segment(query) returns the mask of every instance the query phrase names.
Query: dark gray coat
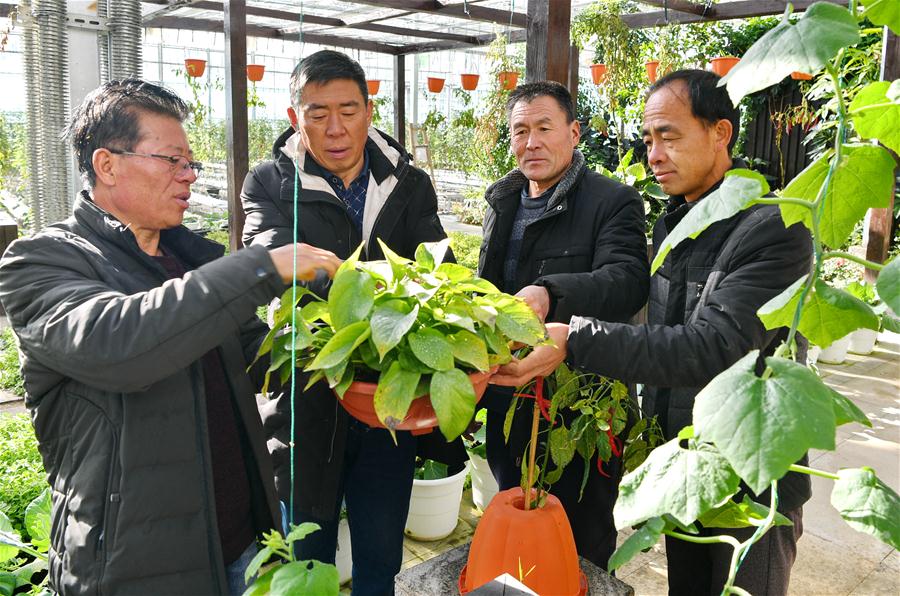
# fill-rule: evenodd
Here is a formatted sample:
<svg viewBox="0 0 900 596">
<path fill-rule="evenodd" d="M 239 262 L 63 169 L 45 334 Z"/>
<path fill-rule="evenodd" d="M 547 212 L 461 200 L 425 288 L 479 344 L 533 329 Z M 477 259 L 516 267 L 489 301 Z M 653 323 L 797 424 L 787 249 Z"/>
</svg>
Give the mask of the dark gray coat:
<svg viewBox="0 0 900 596">
<path fill-rule="evenodd" d="M 208 350 L 218 349 L 236 404 L 236 417 L 243 435 L 255 528 L 260 531 L 281 526 L 272 478 L 273 474 L 255 401 L 255 385 L 245 371 L 266 331 L 254 310 L 282 292 L 283 284 L 264 248 L 251 248 L 218 260 L 224 249 L 180 227 L 161 232 L 161 245 L 192 270 L 182 279 L 168 280 L 165 269 L 140 250 L 133 234 L 85 197 L 76 200 L 73 217 L 11 245 L 0 262 L 0 300 L 20 341 L 26 396 L 52 492 L 52 529 L 49 571 L 52 588 L 63 594 L 224 594 L 227 589 L 216 519 L 201 359 Z"/>
</svg>

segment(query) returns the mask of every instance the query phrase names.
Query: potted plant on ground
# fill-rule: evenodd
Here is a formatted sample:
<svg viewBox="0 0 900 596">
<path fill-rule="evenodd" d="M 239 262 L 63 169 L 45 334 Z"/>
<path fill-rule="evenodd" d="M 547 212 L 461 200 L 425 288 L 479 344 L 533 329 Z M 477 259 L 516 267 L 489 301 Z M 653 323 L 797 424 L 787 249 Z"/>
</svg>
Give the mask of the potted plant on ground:
<svg viewBox="0 0 900 596">
<path fill-rule="evenodd" d="M 863 302 L 869 305 L 875 313 L 880 315 L 884 313 L 886 309 L 886 305 L 880 300 L 873 286 L 864 282 L 857 281 L 848 285 L 845 289 L 850 295 L 854 296 Z M 855 354 L 868 355 L 873 351 L 877 341 L 878 334 L 878 330 L 867 328 L 859 328 L 851 333 L 849 342 L 848 351 Z"/>
<path fill-rule="evenodd" d="M 446 464 L 425 459 L 418 461 L 412 488 L 408 515 L 404 531 L 408 537 L 421 541 L 433 541 L 442 539 L 452 533 L 457 524 L 463 489 L 468 469 L 468 465 L 462 465 L 459 470 L 449 471 Z"/>
<path fill-rule="evenodd" d="M 477 411 L 475 418 L 477 429 L 469 436 L 464 435 L 464 441 L 470 464 L 469 468 L 472 485 L 472 496 L 474 504 L 483 512 L 500 489 L 487 461 L 486 444 L 486 410 L 482 408 Z"/>
<path fill-rule="evenodd" d="M 276 530 L 263 534 L 262 547 L 250 563 L 245 573 L 245 580 L 248 584 L 253 581 L 242 596 L 265 596 L 269 594 L 305 594 L 338 595 L 340 586 L 338 572 L 336 566 L 312 560 L 296 560 L 294 553 L 294 542 L 301 540 L 311 533 L 321 528 L 315 523 L 304 523 L 299 525 L 291 524 L 288 533 L 284 536 Z M 274 557 L 276 562 L 270 562 Z"/>
<path fill-rule="evenodd" d="M 335 563 L 338 572 L 339 582 L 342 585 L 346 583 L 352 579 L 352 549 L 349 525 L 346 508 L 342 504 L 340 515 L 340 519 L 338 527 L 337 549 Z"/>
</svg>

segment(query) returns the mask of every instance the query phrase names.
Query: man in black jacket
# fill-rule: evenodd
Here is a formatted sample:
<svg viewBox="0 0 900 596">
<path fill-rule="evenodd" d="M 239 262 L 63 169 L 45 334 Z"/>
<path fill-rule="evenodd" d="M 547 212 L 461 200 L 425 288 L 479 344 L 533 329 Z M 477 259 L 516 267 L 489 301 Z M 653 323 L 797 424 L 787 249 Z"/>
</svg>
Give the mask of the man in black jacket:
<svg viewBox="0 0 900 596">
<path fill-rule="evenodd" d="M 254 168 L 247 176 L 242 193 L 246 222 L 243 235 L 246 245 L 278 246 L 293 241 L 295 224 L 298 239 L 347 257 L 363 242 L 363 259 L 384 259 L 377 238 L 401 256 L 412 257 L 418 244 L 446 237 L 437 215 L 436 195 L 428 175 L 411 164 L 409 155 L 396 141 L 371 127 L 373 105 L 368 96 L 364 72 L 360 65 L 342 53 L 325 50 L 304 58 L 293 71 L 290 84 L 292 105 L 288 110 L 292 126 L 275 142 L 273 160 Z M 296 397 L 294 468 L 290 468 L 290 396 L 280 396 L 263 407 L 264 424 L 273 435 L 271 441 L 278 489 L 293 524 L 312 520 L 323 528 L 300 543 L 300 556 L 334 563 L 341 499 L 346 501 L 353 546 L 353 594 L 390 594 L 402 561 L 402 541 L 413 478 L 417 439 L 408 432 L 396 432 L 396 446 L 387 430 L 371 428 L 349 416 L 324 381 Z M 314 282 L 309 287 L 322 297 L 327 296 L 328 284 Z"/>
<path fill-rule="evenodd" d="M 167 89 L 136 79 L 110 82 L 91 93 L 75 111 L 68 132 L 86 188 L 75 201 L 73 217 L 11 244 L 0 262 L 0 298 L 20 343 L 27 400 L 51 490 L 53 507 L 48 569 L 51 588 L 63 596 L 90 594 L 243 594 L 244 572 L 256 552 L 256 536 L 281 527 L 281 516 L 255 395 L 267 363 L 246 371 L 268 329 L 256 316 L 256 308 L 280 295 L 292 278 L 294 246 L 268 250 L 257 246 L 222 258 L 224 248 L 179 225 L 190 200 L 190 187 L 203 165 L 193 161 L 182 122 L 189 112 L 185 103 Z M 300 245 L 297 256 L 297 275 L 310 280 L 321 267 L 333 274 L 340 262 L 333 254 Z"/>
<path fill-rule="evenodd" d="M 587 169 L 582 153 L 575 149 L 581 136 L 569 90 L 557 82 L 533 82 L 514 89 L 507 102 L 511 143 L 519 167 L 486 190 L 487 209 L 479 269 L 481 275 L 507 292 L 523 297 L 542 320 L 566 323 L 574 315 L 593 316 L 615 321 L 627 321 L 646 302 L 649 280 L 642 199 L 634 189 Z M 580 498 L 585 463 L 578 453 L 549 491 L 560 499 L 571 522 L 578 553 L 604 569 L 617 543 L 612 513 L 621 471 L 621 459 L 615 456 L 605 465 L 605 477 L 598 468 L 595 455 L 590 463 L 588 481 Z M 507 443 L 502 432 L 512 393 L 494 386 L 482 400 L 488 411 L 486 444 L 489 463 L 502 491 L 520 485 L 521 463 L 530 431 L 531 408 L 518 407 Z"/>
<path fill-rule="evenodd" d="M 501 384 L 518 385 L 529 378 L 552 371 L 564 358 L 577 368 L 645 385 L 643 403 L 645 414 L 657 414 L 668 440 L 690 423 L 694 397 L 704 385 L 751 350 L 760 349 L 761 357 L 771 355 L 786 336 L 785 329 L 767 331 L 755 312 L 809 270 L 812 248 L 808 232 L 799 223 L 786 229 L 776 206 L 758 205 L 709 226 L 698 238 L 676 245 L 651 280 L 648 325 L 631 325 L 574 316 L 568 325 L 550 325 L 548 331 L 560 349 L 553 347 L 540 348 L 527 358 L 506 366 L 493 380 Z M 651 169 L 671 200 L 654 228 L 655 250 L 690 209 L 719 187 L 728 169 L 744 165 L 730 157 L 740 119 L 717 75 L 702 70 L 677 71 L 659 80 L 649 89 L 644 116 L 643 133 Z M 810 496 L 809 476 L 790 473 L 779 483 L 779 510 L 794 522 L 793 527 L 774 527 L 751 549 L 738 574 L 736 584 L 752 594 L 785 594 L 802 524 L 802 505 Z M 729 546 L 692 544 L 666 537 L 670 594 L 719 594 L 726 580 L 731 553 Z M 754 528 L 726 531 L 745 541 Z M 755 498 L 767 504 L 769 499 L 765 493 Z M 719 528 L 700 532 L 723 533 Z"/>
</svg>

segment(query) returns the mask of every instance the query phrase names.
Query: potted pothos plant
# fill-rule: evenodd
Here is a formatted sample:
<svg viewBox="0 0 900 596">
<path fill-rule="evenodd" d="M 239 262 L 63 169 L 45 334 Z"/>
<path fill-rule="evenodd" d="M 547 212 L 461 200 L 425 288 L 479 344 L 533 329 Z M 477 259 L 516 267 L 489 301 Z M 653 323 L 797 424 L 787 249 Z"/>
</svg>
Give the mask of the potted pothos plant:
<svg viewBox="0 0 900 596">
<path fill-rule="evenodd" d="M 412 260 L 400 257 L 381 242 L 385 261 L 359 261 L 361 247 L 337 269 L 327 301 L 300 287 L 287 291 L 274 315 L 273 327 L 260 348 L 259 354 L 272 353 L 268 375 L 277 372 L 285 381 L 296 366 L 312 373 L 307 386 L 325 379 L 349 413 L 370 425 L 395 430 L 427 431 L 437 425 L 448 440 L 456 439 L 469 425 L 477 402 L 486 387 L 491 369 L 511 360 L 510 341 L 534 346 L 545 341 L 545 329 L 524 301 L 504 293 L 463 266 L 443 260 L 450 242 L 446 240 L 419 245 Z M 307 304 L 297 307 L 302 296 L 309 296 Z"/>
</svg>

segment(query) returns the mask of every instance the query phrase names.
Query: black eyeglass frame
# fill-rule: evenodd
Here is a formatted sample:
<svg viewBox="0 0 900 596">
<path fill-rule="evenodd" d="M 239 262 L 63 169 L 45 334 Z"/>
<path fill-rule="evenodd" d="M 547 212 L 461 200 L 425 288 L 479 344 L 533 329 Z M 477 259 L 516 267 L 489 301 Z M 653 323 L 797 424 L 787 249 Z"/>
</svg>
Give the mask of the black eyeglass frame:
<svg viewBox="0 0 900 596">
<path fill-rule="evenodd" d="M 179 155 L 147 154 L 137 153 L 118 149 L 106 148 L 111 153 L 119 155 L 142 157 L 162 159 L 168 162 L 174 167 L 180 164 L 181 158 L 187 162 L 187 168 L 181 169 L 192 169 L 196 177 L 203 171 L 204 167 L 203 162 L 193 161 L 185 156 Z"/>
</svg>

